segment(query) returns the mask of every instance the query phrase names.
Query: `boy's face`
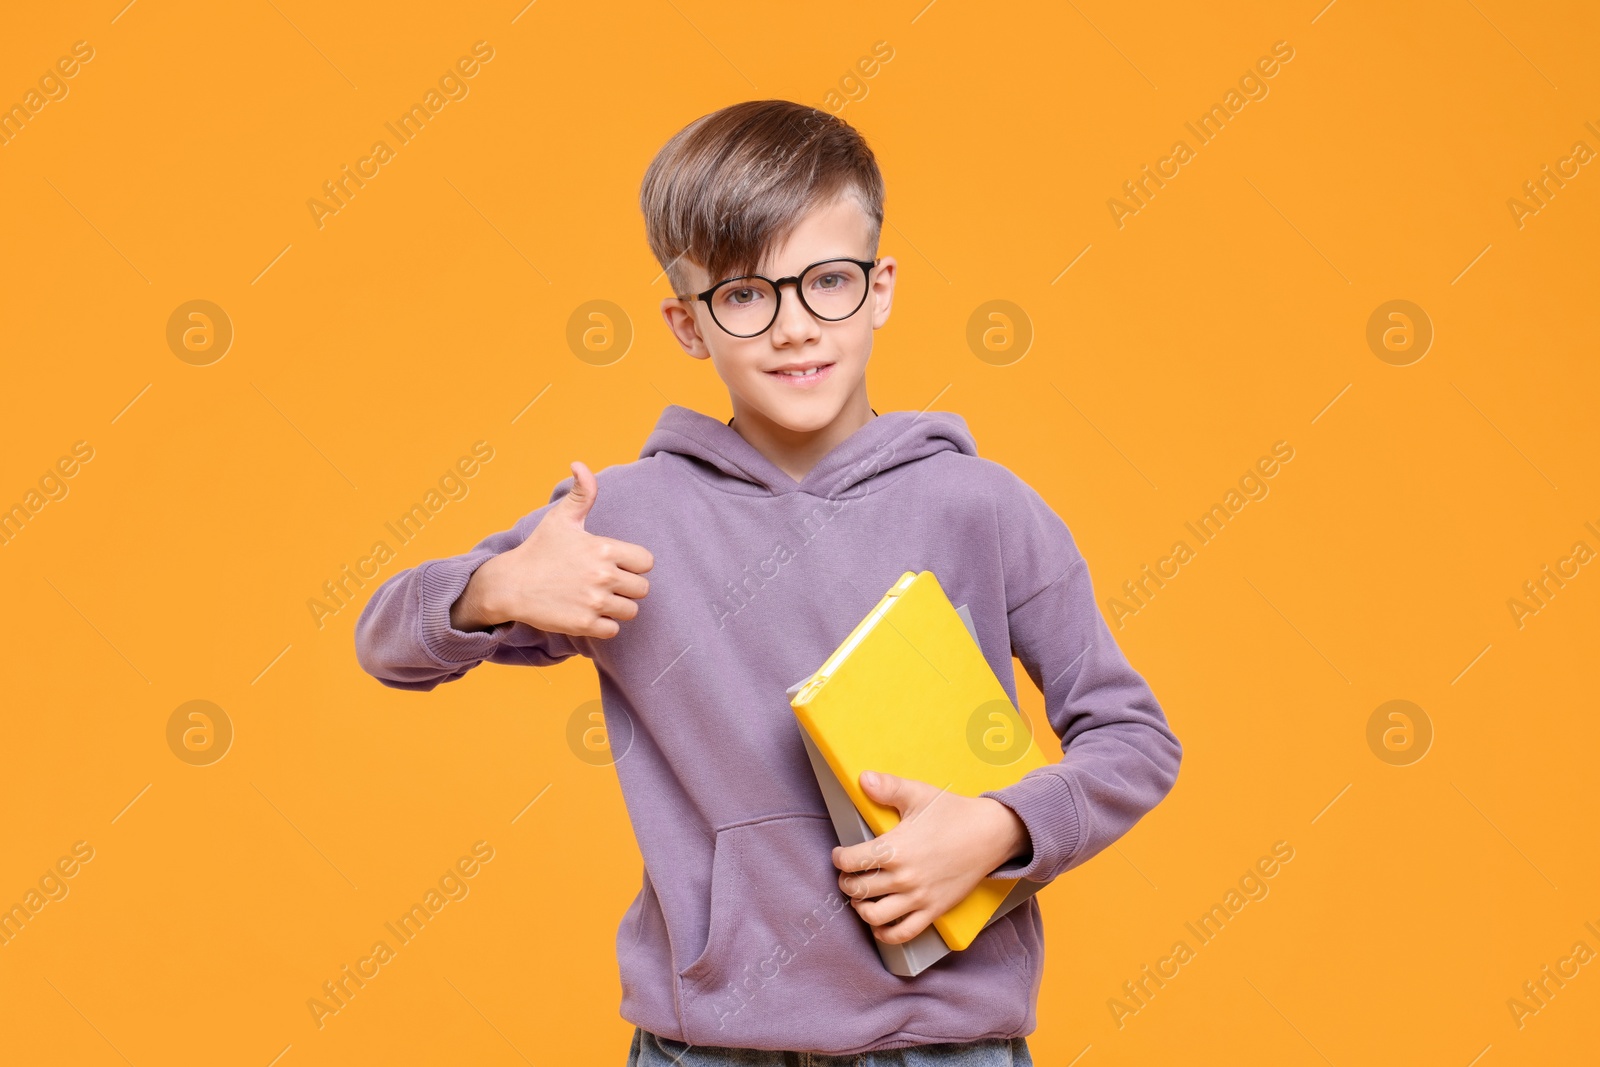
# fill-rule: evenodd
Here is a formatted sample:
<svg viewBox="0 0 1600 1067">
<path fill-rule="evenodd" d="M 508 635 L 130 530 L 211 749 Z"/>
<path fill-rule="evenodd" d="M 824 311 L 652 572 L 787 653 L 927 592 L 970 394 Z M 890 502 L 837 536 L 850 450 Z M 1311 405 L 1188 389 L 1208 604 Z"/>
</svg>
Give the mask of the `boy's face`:
<svg viewBox="0 0 1600 1067">
<path fill-rule="evenodd" d="M 708 358 L 729 390 L 735 419 L 771 430 L 808 434 L 829 428 L 842 418 L 864 422 L 870 416 L 866 397 L 865 372 L 875 330 L 885 324 L 891 308 L 896 262 L 884 256 L 868 277 L 865 302 L 852 316 L 836 322 L 816 319 L 796 297 L 795 284 L 782 286 L 776 319 L 767 331 L 749 339 L 732 336 L 716 323 L 704 301 L 669 298 L 662 302 L 663 315 L 683 349 L 694 358 Z M 868 261 L 874 259 L 870 219 L 853 195 L 846 195 L 807 214 L 782 245 L 769 250 L 756 272 L 773 279 L 797 275 L 813 263 L 840 258 Z M 686 260 L 689 293 L 700 293 L 721 279 L 710 279 L 699 265 Z M 815 375 L 796 379 L 778 371 L 819 367 Z"/>
</svg>

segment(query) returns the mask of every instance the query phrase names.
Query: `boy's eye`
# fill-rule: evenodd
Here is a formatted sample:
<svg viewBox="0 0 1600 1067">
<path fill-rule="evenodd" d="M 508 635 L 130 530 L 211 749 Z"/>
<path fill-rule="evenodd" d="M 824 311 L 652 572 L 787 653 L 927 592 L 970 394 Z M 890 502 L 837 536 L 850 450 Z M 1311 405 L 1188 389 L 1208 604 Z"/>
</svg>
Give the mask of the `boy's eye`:
<svg viewBox="0 0 1600 1067">
<path fill-rule="evenodd" d="M 837 288 L 844 284 L 844 276 L 838 273 L 830 273 L 819 277 L 816 281 L 816 284 L 819 289 L 828 289 Z"/>
<path fill-rule="evenodd" d="M 753 302 L 759 295 L 756 289 L 746 287 L 731 289 L 727 292 L 727 299 L 729 303 L 738 304 L 747 304 Z"/>
</svg>

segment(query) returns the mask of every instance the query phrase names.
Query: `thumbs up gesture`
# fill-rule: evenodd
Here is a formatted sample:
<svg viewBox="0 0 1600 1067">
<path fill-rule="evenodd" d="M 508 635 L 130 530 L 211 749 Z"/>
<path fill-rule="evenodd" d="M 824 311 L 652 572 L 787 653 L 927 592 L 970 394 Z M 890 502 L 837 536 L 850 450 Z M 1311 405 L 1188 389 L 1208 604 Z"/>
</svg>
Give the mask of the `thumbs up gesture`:
<svg viewBox="0 0 1600 1067">
<path fill-rule="evenodd" d="M 597 497 L 598 487 L 593 473 L 581 462 L 572 462 L 575 484 L 570 492 L 549 509 L 523 543 L 482 563 L 451 610 L 451 624 L 461 630 L 484 629 L 505 621 L 519 621 L 543 631 L 599 638 L 613 637 L 620 631 L 620 621 L 632 620 L 639 612 L 637 601 L 647 595 L 648 581 L 643 575 L 653 567 L 653 555 L 642 546 L 586 532 L 584 522 Z"/>
</svg>

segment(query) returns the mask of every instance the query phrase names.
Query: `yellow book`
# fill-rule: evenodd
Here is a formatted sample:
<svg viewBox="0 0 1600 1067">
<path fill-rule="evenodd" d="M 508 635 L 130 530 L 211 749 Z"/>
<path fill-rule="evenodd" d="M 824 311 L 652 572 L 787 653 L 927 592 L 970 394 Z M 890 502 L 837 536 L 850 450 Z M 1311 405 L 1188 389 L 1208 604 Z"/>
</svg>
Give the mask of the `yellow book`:
<svg viewBox="0 0 1600 1067">
<path fill-rule="evenodd" d="M 884 834 L 901 820 L 898 810 L 871 801 L 860 787 L 859 775 L 869 769 L 920 780 L 968 797 L 1011 785 L 1047 761 L 968 628 L 931 571 L 906 572 L 790 701 L 798 721 L 874 835 Z M 1016 878 L 982 880 L 963 901 L 933 921 L 933 926 L 950 950 L 966 949 L 1018 885 Z"/>
</svg>

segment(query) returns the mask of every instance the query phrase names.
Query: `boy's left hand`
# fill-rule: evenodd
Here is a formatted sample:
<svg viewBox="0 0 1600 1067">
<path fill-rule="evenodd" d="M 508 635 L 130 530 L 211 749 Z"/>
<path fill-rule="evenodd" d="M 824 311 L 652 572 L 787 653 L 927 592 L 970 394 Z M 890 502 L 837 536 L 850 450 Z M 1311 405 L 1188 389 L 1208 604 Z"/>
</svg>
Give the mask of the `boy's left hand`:
<svg viewBox="0 0 1600 1067">
<path fill-rule="evenodd" d="M 870 799 L 901 811 L 901 822 L 886 833 L 859 845 L 834 847 L 833 862 L 840 869 L 839 886 L 881 942 L 897 944 L 911 940 L 962 899 L 994 869 L 1027 853 L 1030 840 L 1023 822 L 1010 808 L 989 797 L 972 798 L 942 790 L 937 785 L 880 772 L 863 772 L 860 784 Z"/>
</svg>

